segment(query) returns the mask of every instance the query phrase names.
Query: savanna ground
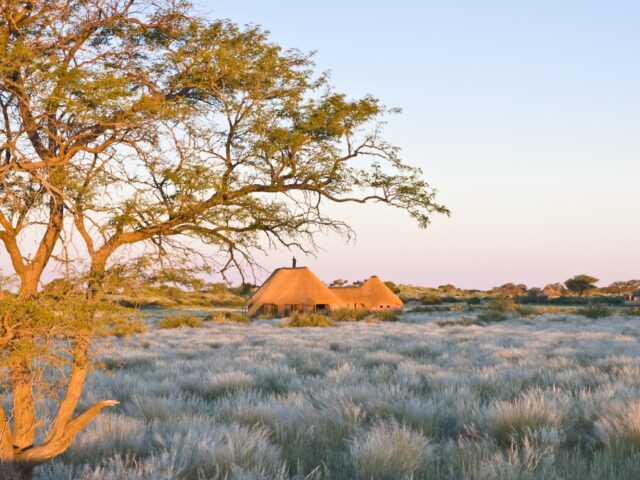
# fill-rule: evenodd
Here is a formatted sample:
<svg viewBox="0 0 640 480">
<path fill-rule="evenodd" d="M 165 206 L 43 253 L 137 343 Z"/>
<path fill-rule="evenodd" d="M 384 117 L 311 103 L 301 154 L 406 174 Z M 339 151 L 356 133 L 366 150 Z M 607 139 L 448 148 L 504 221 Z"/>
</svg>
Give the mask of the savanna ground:
<svg viewBox="0 0 640 480">
<path fill-rule="evenodd" d="M 460 312 L 406 314 L 397 323 L 342 323 L 332 328 L 278 328 L 277 321 L 261 321 L 248 325 L 203 323 L 201 328 L 158 329 L 118 342 L 101 356 L 109 372 L 96 372 L 88 385 L 85 404 L 104 398 L 119 398 L 121 406 L 102 415 L 82 433 L 67 454 L 37 471 L 37 480 L 72 479 L 346 479 L 640 479 L 640 317 L 625 316 L 591 319 L 575 315 L 545 314 L 480 325 L 461 319 Z"/>
</svg>

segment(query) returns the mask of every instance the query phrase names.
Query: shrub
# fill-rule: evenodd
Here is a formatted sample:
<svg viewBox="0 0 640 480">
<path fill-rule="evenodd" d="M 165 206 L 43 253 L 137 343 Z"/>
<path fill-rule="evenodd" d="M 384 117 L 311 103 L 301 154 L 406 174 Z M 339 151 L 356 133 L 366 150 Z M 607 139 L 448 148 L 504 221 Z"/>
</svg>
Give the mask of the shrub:
<svg viewBox="0 0 640 480">
<path fill-rule="evenodd" d="M 482 301 L 479 297 L 472 297 L 474 298 L 470 298 L 467 302 L 468 305 L 479 305 L 483 302 Z"/>
<path fill-rule="evenodd" d="M 442 302 L 442 298 L 441 296 L 436 294 L 430 293 L 431 294 L 427 294 L 422 300 L 423 305 L 429 305 L 438 304 Z"/>
<path fill-rule="evenodd" d="M 577 311 L 578 314 L 593 319 L 601 318 L 606 317 L 612 315 L 612 310 L 608 307 L 604 305 L 598 304 L 590 304 L 585 307 Z"/>
<path fill-rule="evenodd" d="M 233 323 L 240 324 L 247 324 L 251 323 L 249 318 L 241 313 L 236 311 L 216 311 L 208 315 L 204 320 L 219 324 L 229 324 Z"/>
<path fill-rule="evenodd" d="M 524 317 L 535 315 L 542 313 L 538 308 L 526 305 L 518 305 L 516 308 L 516 312 L 521 316 L 526 316 Z"/>
<path fill-rule="evenodd" d="M 494 298 L 487 306 L 488 310 L 495 311 L 493 312 L 507 313 L 512 312 L 516 310 L 518 306 L 517 302 L 513 298 L 503 296 Z"/>
<path fill-rule="evenodd" d="M 369 311 L 365 309 L 355 309 L 342 308 L 334 310 L 330 311 L 330 316 L 333 320 L 346 322 L 353 321 L 360 321 L 369 314 Z"/>
<path fill-rule="evenodd" d="M 332 327 L 337 325 L 332 319 L 320 314 L 308 314 L 296 312 L 291 317 L 289 321 L 279 325 L 282 327 Z"/>
<path fill-rule="evenodd" d="M 394 322 L 399 320 L 399 313 L 395 310 L 380 310 L 372 313 L 372 315 L 376 320 L 384 322 Z"/>
<path fill-rule="evenodd" d="M 182 313 L 183 314 L 175 314 L 166 316 L 158 323 L 157 328 L 162 329 L 172 329 L 184 327 L 194 328 L 198 328 L 202 326 L 202 320 L 198 317 L 194 315 Z"/>
<path fill-rule="evenodd" d="M 632 307 L 625 310 L 625 315 L 630 316 L 640 316 L 640 307 Z"/>
<path fill-rule="evenodd" d="M 131 319 L 124 317 L 117 318 L 103 329 L 98 332 L 98 336 L 115 336 L 121 338 L 128 337 L 132 335 L 144 333 L 148 330 L 147 324 L 138 319 Z"/>
</svg>

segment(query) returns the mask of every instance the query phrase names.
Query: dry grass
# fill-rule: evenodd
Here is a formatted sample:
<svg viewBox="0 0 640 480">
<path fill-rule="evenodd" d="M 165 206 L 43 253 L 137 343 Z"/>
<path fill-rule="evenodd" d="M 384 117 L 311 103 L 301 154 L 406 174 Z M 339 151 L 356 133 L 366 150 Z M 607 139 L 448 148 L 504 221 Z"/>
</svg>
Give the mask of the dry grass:
<svg viewBox="0 0 640 480">
<path fill-rule="evenodd" d="M 281 327 L 296 327 L 300 328 L 309 327 L 333 327 L 337 324 L 330 318 L 321 314 L 311 313 L 304 313 L 296 312 L 287 320 L 285 320 L 278 325 Z"/>
<path fill-rule="evenodd" d="M 579 315 L 514 317 L 500 323 L 470 324 L 435 324 L 461 317 L 456 311 L 407 315 L 394 323 L 344 322 L 333 328 L 277 328 L 277 321 L 263 320 L 247 325 L 204 323 L 202 329 L 152 330 L 135 338 L 110 340 L 116 347 L 102 355 L 114 374 L 98 373 L 90 378 L 83 406 L 102 398 L 118 398 L 122 405 L 101 417 L 80 434 L 67 454 L 37 471 L 36 480 L 133 480 L 268 479 L 273 480 L 430 479 L 607 480 L 640 478 L 640 326 L 636 317 L 618 316 L 594 321 Z"/>
<path fill-rule="evenodd" d="M 198 316 L 190 314 L 183 313 L 181 314 L 175 314 L 167 315 L 161 320 L 157 324 L 157 328 L 162 329 L 173 329 L 185 327 L 194 328 L 200 328 L 202 325 L 202 320 Z"/>
</svg>

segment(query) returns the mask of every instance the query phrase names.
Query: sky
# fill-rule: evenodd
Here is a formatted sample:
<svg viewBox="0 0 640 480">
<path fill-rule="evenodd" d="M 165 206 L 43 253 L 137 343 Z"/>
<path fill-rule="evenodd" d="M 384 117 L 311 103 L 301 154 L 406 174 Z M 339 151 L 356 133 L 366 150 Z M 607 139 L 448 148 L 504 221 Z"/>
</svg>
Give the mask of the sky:
<svg viewBox="0 0 640 480">
<path fill-rule="evenodd" d="M 264 270 L 261 280 L 274 268 L 290 265 L 293 254 L 328 283 L 335 279 L 359 280 L 374 274 L 394 282 L 430 286 L 450 283 L 460 287 L 484 289 L 510 282 L 541 286 L 583 273 L 599 277 L 601 287 L 617 280 L 640 278 L 640 29 L 640 1 L 541 0 L 537 1 L 351 1 L 238 0 L 231 2 L 196 0 L 199 11 L 211 18 L 227 18 L 239 24 L 257 24 L 270 31 L 272 40 L 284 46 L 314 52 L 318 71 L 330 71 L 334 88 L 354 98 L 372 93 L 387 106 L 402 108 L 402 114 L 389 117 L 384 136 L 402 149 L 403 161 L 423 168 L 425 178 L 438 190 L 438 201 L 451 209 L 451 217 L 434 217 L 432 225 L 423 231 L 402 211 L 382 206 L 334 206 L 329 213 L 353 226 L 358 236 L 351 244 L 336 236 L 318 238 L 321 249 L 315 257 L 279 249 L 260 259 Z M 0 254 L 0 269 L 10 271 L 7 256 Z"/>
<path fill-rule="evenodd" d="M 353 226 L 358 238 L 349 244 L 334 236 L 319 239 L 323 249 L 314 258 L 297 255 L 299 264 L 310 266 L 325 282 L 338 278 L 357 280 L 375 274 L 392 281 L 432 286 L 449 283 L 468 288 L 488 288 L 511 281 L 539 287 L 585 272 L 601 279 L 600 286 L 622 279 L 640 278 L 640 1 L 405 1 L 347 1 L 299 2 L 288 0 L 201 1 L 197 6 L 213 18 L 227 18 L 239 24 L 257 24 L 270 31 L 273 40 L 284 46 L 314 52 L 318 71 L 330 71 L 334 88 L 355 98 L 370 93 L 391 107 L 401 107 L 402 114 L 388 118 L 385 136 L 401 148 L 404 161 L 422 167 L 426 179 L 439 191 L 439 200 L 452 210 L 451 217 L 434 218 L 431 227 L 423 231 L 401 211 L 381 206 L 341 206 L 330 211 Z M 290 264 L 292 253 L 278 250 L 262 261 L 266 270 Z"/>
</svg>

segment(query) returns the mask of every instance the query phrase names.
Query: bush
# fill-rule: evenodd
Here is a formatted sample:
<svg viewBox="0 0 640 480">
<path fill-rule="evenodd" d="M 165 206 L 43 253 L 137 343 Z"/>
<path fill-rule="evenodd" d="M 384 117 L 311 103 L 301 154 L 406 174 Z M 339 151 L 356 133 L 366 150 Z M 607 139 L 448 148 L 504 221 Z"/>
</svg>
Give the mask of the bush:
<svg viewBox="0 0 640 480">
<path fill-rule="evenodd" d="M 509 297 L 496 297 L 489 303 L 487 307 L 490 311 L 502 313 L 507 313 L 511 312 L 516 311 L 518 306 L 517 302 L 513 299 Z"/>
<path fill-rule="evenodd" d="M 577 311 L 578 314 L 593 319 L 601 318 L 611 316 L 613 312 L 610 308 L 604 305 L 598 304 L 590 304 L 585 307 Z"/>
<path fill-rule="evenodd" d="M 190 314 L 185 314 L 181 314 L 167 315 L 158 323 L 157 328 L 162 329 L 172 329 L 184 327 L 194 328 L 198 328 L 202 326 L 202 320 L 198 317 L 194 315 Z"/>
<path fill-rule="evenodd" d="M 205 317 L 205 320 L 218 324 L 228 324 L 232 323 L 241 324 L 247 324 L 251 323 L 249 318 L 239 312 L 235 311 L 217 311 L 213 312 Z"/>
<path fill-rule="evenodd" d="M 524 317 L 541 314 L 543 312 L 538 308 L 526 305 L 518 305 L 516 308 L 516 312 L 521 316 L 526 316 Z"/>
<path fill-rule="evenodd" d="M 630 316 L 640 316 L 640 307 L 632 307 L 625 310 L 625 315 Z"/>
<path fill-rule="evenodd" d="M 365 309 L 357 309 L 342 308 L 334 310 L 330 311 L 330 316 L 333 320 L 346 322 L 353 321 L 360 321 L 369 314 L 369 311 Z"/>
<path fill-rule="evenodd" d="M 320 314 L 304 314 L 306 313 L 295 312 L 288 322 L 281 323 L 279 326 L 284 327 L 332 327 L 337 325 L 332 319 Z"/>
<path fill-rule="evenodd" d="M 442 303 L 442 297 L 436 294 L 430 293 L 432 294 L 427 294 L 422 300 L 422 304 L 425 305 L 429 305 L 438 304 Z"/>
<path fill-rule="evenodd" d="M 467 300 L 467 304 L 470 305 L 479 305 L 482 303 L 482 299 L 478 297 L 474 297 Z"/>
<path fill-rule="evenodd" d="M 372 313 L 372 315 L 376 320 L 384 322 L 394 322 L 399 320 L 399 313 L 395 310 L 380 310 Z"/>
<path fill-rule="evenodd" d="M 115 336 L 121 338 L 128 337 L 132 335 L 144 333 L 148 330 L 147 324 L 138 319 L 134 319 L 120 318 L 108 325 L 104 332 L 98 332 L 104 336 Z"/>
</svg>

